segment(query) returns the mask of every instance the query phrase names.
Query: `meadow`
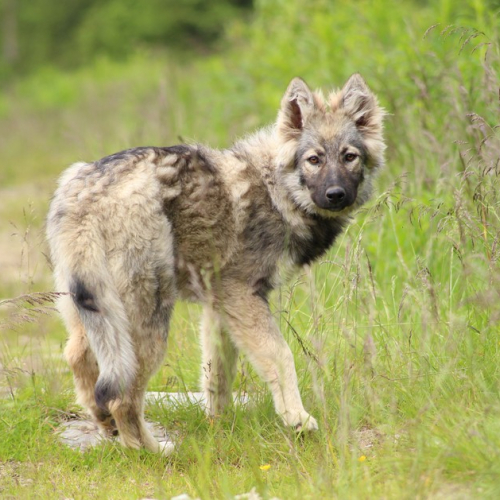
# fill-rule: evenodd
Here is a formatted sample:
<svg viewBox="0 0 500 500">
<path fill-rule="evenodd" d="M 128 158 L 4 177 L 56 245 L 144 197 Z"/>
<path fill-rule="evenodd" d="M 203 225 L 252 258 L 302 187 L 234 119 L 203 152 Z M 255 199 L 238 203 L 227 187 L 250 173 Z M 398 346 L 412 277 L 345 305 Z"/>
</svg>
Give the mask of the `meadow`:
<svg viewBox="0 0 500 500">
<path fill-rule="evenodd" d="M 231 498 L 254 488 L 262 498 L 299 499 L 337 498 L 434 499 L 500 498 L 500 225 L 499 52 L 498 13 L 493 2 L 440 0 L 432 2 L 257 0 L 251 21 L 232 19 L 216 52 L 185 61 L 173 52 L 139 50 L 119 62 L 104 56 L 69 72 L 47 65 L 4 88 L 0 103 L 0 498 L 169 498 L 182 493 L 205 499 Z M 127 147 L 197 141 L 220 147 L 274 119 L 282 94 L 292 76 L 301 75 L 311 87 L 336 88 L 354 71 L 360 72 L 386 108 L 387 164 L 377 180 L 377 193 L 326 257 L 272 295 L 272 309 L 294 353 L 305 406 L 318 420 L 320 431 L 304 437 L 284 428 L 275 414 L 270 394 L 243 358 L 240 362 L 235 390 L 250 395 L 248 408 L 236 407 L 210 421 L 195 404 L 166 409 L 160 402 L 147 407 L 147 417 L 173 433 L 179 448 L 167 459 L 142 451 L 125 450 L 111 442 L 82 453 L 61 445 L 55 433 L 62 423 L 82 414 L 74 399 L 72 379 L 62 355 L 66 334 L 51 301 L 52 283 L 44 238 L 44 220 L 58 174 L 72 161 L 93 160 Z M 197 337 L 200 310 L 196 305 L 177 304 L 164 365 L 151 382 L 151 391 L 193 391 L 198 389 L 200 355 Z"/>
</svg>

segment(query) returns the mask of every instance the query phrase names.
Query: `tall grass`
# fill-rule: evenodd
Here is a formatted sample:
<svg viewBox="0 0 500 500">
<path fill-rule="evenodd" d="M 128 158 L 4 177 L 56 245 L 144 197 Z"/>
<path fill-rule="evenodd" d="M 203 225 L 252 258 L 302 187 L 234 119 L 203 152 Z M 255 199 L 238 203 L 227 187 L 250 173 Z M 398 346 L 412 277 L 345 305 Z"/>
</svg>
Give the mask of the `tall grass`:
<svg viewBox="0 0 500 500">
<path fill-rule="evenodd" d="M 352 72 L 360 71 L 387 108 L 387 166 L 378 179 L 378 195 L 360 214 L 328 255 L 275 294 L 273 304 L 276 317 L 294 352 L 306 406 L 318 419 L 321 431 L 304 439 L 283 428 L 274 413 L 270 395 L 244 360 L 240 365 L 236 388 L 254 395 L 248 409 L 237 407 L 211 422 L 196 405 L 167 409 L 158 404 L 149 407 L 148 416 L 174 432 L 179 443 L 177 453 L 167 461 L 143 452 L 123 451 L 112 443 L 82 455 L 62 447 L 51 432 L 68 412 L 74 412 L 71 379 L 64 362 L 49 355 L 61 356 L 64 332 L 54 318 L 40 319 L 36 326 L 2 333 L 0 359 L 3 369 L 1 386 L 10 397 L 0 403 L 0 435 L 8 437 L 0 445 L 0 494 L 15 497 L 169 497 L 182 492 L 203 498 L 229 498 L 255 487 L 263 497 L 298 498 L 497 498 L 500 493 L 500 401 L 499 394 L 500 248 L 498 89 L 500 85 L 498 32 L 486 3 L 479 1 L 459 5 L 446 0 L 431 4 L 308 1 L 257 2 L 254 22 L 248 25 L 233 23 L 229 29 L 227 51 L 184 68 L 156 55 L 119 64 L 103 61 L 76 74 L 52 74 L 52 90 L 37 91 L 42 74 L 11 89 L 0 128 L 3 183 L 15 192 L 21 184 L 38 182 L 40 196 L 48 200 L 56 173 L 69 161 L 94 158 L 137 144 L 167 144 L 195 138 L 223 147 L 235 137 L 273 119 L 287 81 L 298 73 L 313 86 L 338 85 Z M 166 363 L 152 381 L 151 390 L 193 390 L 197 388 L 199 355 L 196 340 L 198 308 L 182 305 L 176 311 Z M 0 289 L 13 296 L 46 287 L 45 277 L 35 272 L 32 288 L 9 279 Z M 22 207 L 13 203 L 2 209 L 2 216 L 23 228 Z M 36 205 L 40 216 L 30 225 L 41 232 L 45 203 Z M 57 88 L 68 87 L 67 97 L 61 102 Z M 43 269 L 44 259 L 39 251 L 37 269 Z M 44 361 L 29 365 L 30 356 Z"/>
</svg>

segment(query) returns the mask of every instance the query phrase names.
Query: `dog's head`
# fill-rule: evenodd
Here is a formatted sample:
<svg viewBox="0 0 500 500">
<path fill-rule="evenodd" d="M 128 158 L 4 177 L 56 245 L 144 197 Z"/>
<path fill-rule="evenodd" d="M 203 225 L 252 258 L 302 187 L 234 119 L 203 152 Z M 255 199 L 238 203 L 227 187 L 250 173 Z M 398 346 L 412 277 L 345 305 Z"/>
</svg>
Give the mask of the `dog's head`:
<svg viewBox="0 0 500 500">
<path fill-rule="evenodd" d="M 370 195 L 372 173 L 383 164 L 383 154 L 385 147 L 382 135 L 383 110 L 379 106 L 377 100 L 360 75 L 354 74 L 340 91 L 333 93 L 325 100 L 320 93 L 312 92 L 304 81 L 298 78 L 292 80 L 282 100 L 277 122 L 277 131 L 281 146 L 278 162 L 283 171 L 283 179 L 295 202 L 308 212 L 330 217 L 347 214 L 365 202 Z"/>
</svg>

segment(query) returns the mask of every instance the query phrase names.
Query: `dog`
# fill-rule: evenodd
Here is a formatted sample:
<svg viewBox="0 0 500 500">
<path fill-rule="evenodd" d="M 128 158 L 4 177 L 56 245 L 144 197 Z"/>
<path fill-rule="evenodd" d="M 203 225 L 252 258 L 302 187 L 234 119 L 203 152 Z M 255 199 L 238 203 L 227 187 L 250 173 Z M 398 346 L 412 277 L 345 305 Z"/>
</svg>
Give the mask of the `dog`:
<svg viewBox="0 0 500 500">
<path fill-rule="evenodd" d="M 118 435 L 123 446 L 169 454 L 173 445 L 160 444 L 146 427 L 144 417 L 144 396 L 148 380 L 161 364 L 166 348 L 170 318 L 177 298 L 203 303 L 201 332 L 202 358 L 201 382 L 208 415 L 217 415 L 230 401 L 238 353 L 242 351 L 272 391 L 275 408 L 285 425 L 305 431 L 318 429 L 316 420 L 303 408 L 292 354 L 269 309 L 268 296 L 289 273 L 315 261 L 328 250 L 350 220 L 351 214 L 369 199 L 374 175 L 384 162 L 383 109 L 359 73 L 349 77 L 343 88 L 324 98 L 321 92 L 313 92 L 302 79 L 294 77 L 283 96 L 276 122 L 222 151 L 199 145 L 133 148 L 90 163 L 75 163 L 62 174 L 48 213 L 47 233 L 57 292 L 62 292 L 58 306 L 70 336 L 64 353 L 74 375 L 78 402 L 86 408 L 105 434 Z"/>
</svg>

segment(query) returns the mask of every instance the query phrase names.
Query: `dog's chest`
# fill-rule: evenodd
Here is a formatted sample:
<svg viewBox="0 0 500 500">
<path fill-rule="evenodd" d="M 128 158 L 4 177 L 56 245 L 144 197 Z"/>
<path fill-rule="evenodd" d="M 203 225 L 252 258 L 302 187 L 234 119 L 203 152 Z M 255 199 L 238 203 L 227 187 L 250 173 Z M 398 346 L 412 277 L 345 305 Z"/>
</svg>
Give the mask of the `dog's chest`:
<svg viewBox="0 0 500 500">
<path fill-rule="evenodd" d="M 308 220 L 308 235 L 300 234 L 295 232 L 291 233 L 289 244 L 289 250 L 290 258 L 295 265 L 300 266 L 310 264 L 326 252 L 333 244 L 336 238 L 343 231 L 343 225 L 341 221 L 337 219 L 330 219 L 319 217 L 315 217 Z"/>
</svg>

